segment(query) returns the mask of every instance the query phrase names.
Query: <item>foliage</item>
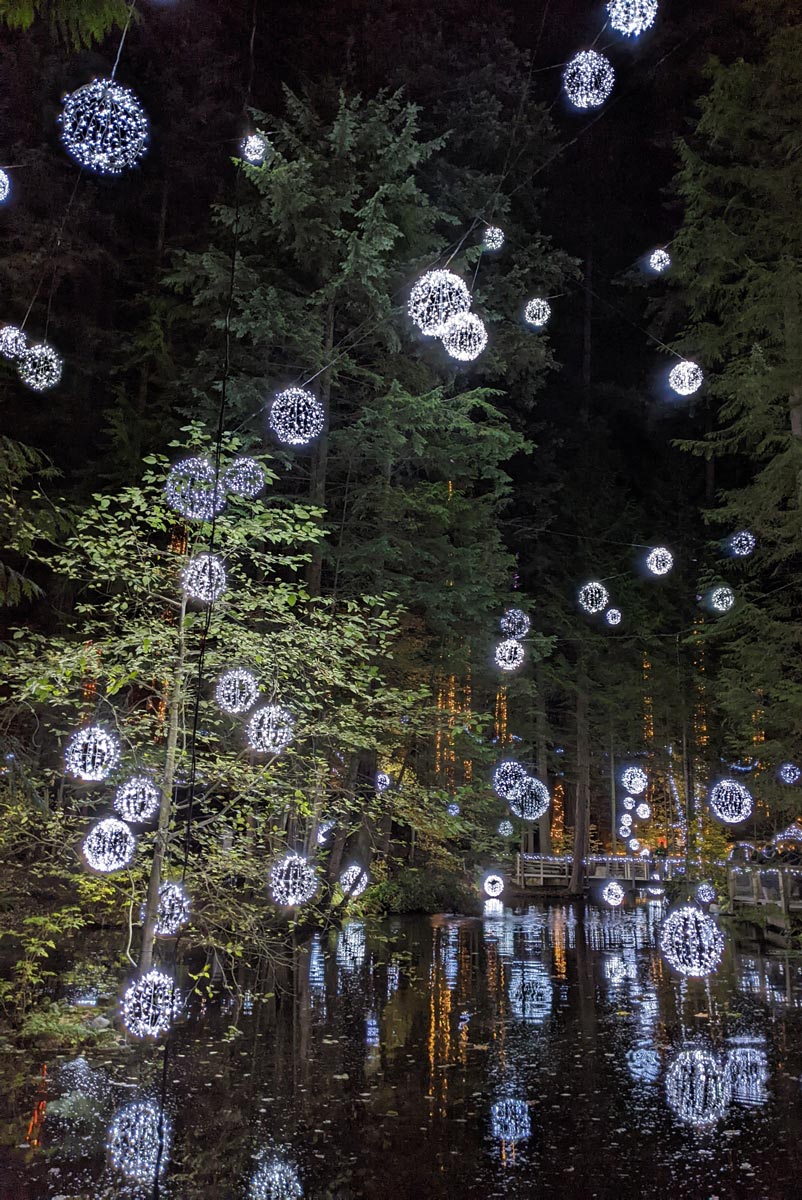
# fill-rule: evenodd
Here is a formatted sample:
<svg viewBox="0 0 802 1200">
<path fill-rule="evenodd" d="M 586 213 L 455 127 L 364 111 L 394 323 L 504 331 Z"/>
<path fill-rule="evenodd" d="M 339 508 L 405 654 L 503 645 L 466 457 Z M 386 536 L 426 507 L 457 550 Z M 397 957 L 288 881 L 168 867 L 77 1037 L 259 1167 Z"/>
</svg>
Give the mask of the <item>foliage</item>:
<svg viewBox="0 0 802 1200">
<path fill-rule="evenodd" d="M 390 878 L 374 887 L 371 892 L 371 900 L 381 911 L 395 913 L 409 913 L 416 912 L 431 913 L 446 912 L 477 913 L 481 907 L 475 890 L 467 885 L 463 873 L 454 871 L 449 872 L 427 868 L 406 867 L 400 870 Z"/>
<path fill-rule="evenodd" d="M 36 21 L 44 21 L 48 26 L 51 34 L 67 44 L 74 50 L 100 42 L 113 30 L 124 25 L 130 6 L 123 0 L 0 0 L 0 20 L 12 30 L 29 30 Z"/>
</svg>

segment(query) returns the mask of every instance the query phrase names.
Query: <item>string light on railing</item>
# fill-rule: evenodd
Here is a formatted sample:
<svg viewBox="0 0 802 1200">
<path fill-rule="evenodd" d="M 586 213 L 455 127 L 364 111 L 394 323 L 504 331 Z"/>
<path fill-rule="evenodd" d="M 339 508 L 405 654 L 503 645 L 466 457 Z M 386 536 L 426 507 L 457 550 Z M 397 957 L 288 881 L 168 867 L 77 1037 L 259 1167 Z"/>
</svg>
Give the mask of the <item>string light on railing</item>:
<svg viewBox="0 0 802 1200">
<path fill-rule="evenodd" d="M 527 772 L 521 764 L 513 760 L 504 760 L 496 766 L 493 775 L 493 789 L 501 799 L 508 801 L 527 778 Z"/>
<path fill-rule="evenodd" d="M 753 553 L 756 547 L 756 539 L 754 534 L 747 530 L 741 530 L 731 536 L 728 544 L 731 551 L 736 557 L 748 557 Z"/>
<path fill-rule="evenodd" d="M 150 777 L 143 775 L 133 775 L 117 789 L 114 800 L 114 809 L 123 820 L 135 824 L 143 824 L 152 820 L 159 810 L 161 795 L 160 789 Z"/>
<path fill-rule="evenodd" d="M 244 137 L 240 145 L 240 152 L 242 159 L 251 165 L 261 166 L 273 156 L 272 147 L 267 137 L 259 133 L 252 133 Z"/>
<path fill-rule="evenodd" d="M 627 792 L 636 796 L 642 794 L 645 790 L 648 784 L 648 777 L 643 769 L 635 766 L 631 766 L 624 769 L 621 775 L 620 780 L 623 787 Z"/>
<path fill-rule="evenodd" d="M 248 499 L 253 499 L 263 488 L 265 484 L 265 476 L 263 468 L 256 460 L 248 457 L 238 457 L 224 471 L 222 479 L 223 490 Z"/>
<path fill-rule="evenodd" d="M 136 839 L 126 824 L 117 818 L 110 817 L 102 820 L 92 827 L 83 842 L 82 851 L 85 861 L 91 869 L 100 873 L 108 874 L 123 869 L 131 863 L 136 847 Z"/>
<path fill-rule="evenodd" d="M 226 588 L 226 573 L 222 562 L 218 556 L 207 554 L 201 554 L 190 560 L 182 572 L 182 587 L 189 597 L 203 603 L 213 603 L 222 595 Z"/>
<path fill-rule="evenodd" d="M 191 906 L 190 898 L 180 883 L 174 882 L 167 882 L 160 885 L 158 895 L 158 901 L 154 933 L 160 937 L 175 937 L 189 921 Z M 140 910 L 140 919 L 144 922 L 145 914 L 145 908 L 144 903 Z"/>
<path fill-rule="evenodd" d="M 158 1038 L 167 1033 L 181 1008 L 182 1000 L 180 991 L 171 977 L 158 969 L 152 969 L 134 981 L 125 992 L 122 1001 L 122 1015 L 125 1026 L 135 1038 Z"/>
<path fill-rule="evenodd" d="M 507 819 L 503 819 L 499 822 L 498 831 L 499 836 L 506 838 L 511 837 L 514 832 L 513 824 Z"/>
<path fill-rule="evenodd" d="M 650 818 L 651 814 L 651 809 L 649 804 L 644 801 L 638 804 L 635 809 L 635 816 L 640 820 L 646 820 Z"/>
<path fill-rule="evenodd" d="M 597 614 L 603 611 L 608 605 L 609 595 L 603 584 L 597 581 L 590 581 L 581 587 L 578 594 L 578 600 L 581 608 L 591 614 Z"/>
<path fill-rule="evenodd" d="M 363 894 L 369 882 L 369 874 L 360 864 L 352 864 L 343 871 L 340 876 L 340 885 L 344 893 L 350 898 L 356 898 Z"/>
<path fill-rule="evenodd" d="M 695 897 L 698 903 L 708 905 L 716 900 L 716 891 L 712 884 L 708 882 L 701 882 L 696 890 Z"/>
<path fill-rule="evenodd" d="M 543 328 L 548 322 L 551 315 L 551 307 L 547 300 L 539 297 L 536 297 L 527 302 L 524 311 L 524 319 L 526 323 L 536 328 Z"/>
<path fill-rule="evenodd" d="M 303 1195 L 303 1189 L 296 1170 L 286 1162 L 275 1157 L 268 1162 L 261 1164 L 250 1180 L 248 1192 L 248 1200 L 299 1200 Z"/>
<path fill-rule="evenodd" d="M 489 898 L 494 899 L 498 898 L 502 893 L 504 889 L 504 882 L 503 877 L 496 873 L 490 873 L 483 879 L 483 889 L 485 893 Z"/>
<path fill-rule="evenodd" d="M 20 357 L 26 349 L 27 341 L 25 334 L 15 325 L 5 325 L 0 330 L 0 356 L 12 361 Z"/>
<path fill-rule="evenodd" d="M 276 904 L 286 907 L 298 906 L 309 902 L 317 892 L 318 880 L 314 867 L 301 855 L 290 853 L 275 863 L 270 870 L 270 888 L 272 897 Z"/>
<path fill-rule="evenodd" d="M 222 711 L 230 715 L 236 715 L 245 713 L 251 708 L 258 698 L 259 694 L 259 682 L 255 675 L 243 668 L 232 668 L 220 677 L 215 688 L 215 700 Z"/>
<path fill-rule="evenodd" d="M 789 785 L 793 785 L 797 784 L 802 776 L 802 771 L 794 762 L 785 762 L 778 768 L 778 777 L 783 784 Z"/>
<path fill-rule="evenodd" d="M 118 764 L 120 756 L 120 745 L 118 739 L 100 726 L 92 725 L 81 729 L 72 734 L 65 748 L 64 757 L 66 770 L 71 774 L 86 782 L 99 782 L 105 780 Z"/>
<path fill-rule="evenodd" d="M 53 347 L 47 343 L 33 344 L 21 353 L 16 361 L 19 377 L 25 385 L 37 392 L 43 392 L 57 386 L 61 379 L 63 368 L 63 359 Z"/>
<path fill-rule="evenodd" d="M 649 572 L 657 576 L 663 576 L 670 572 L 673 566 L 673 556 L 669 550 L 665 547 L 660 546 L 652 549 L 649 553 L 646 559 L 646 565 Z"/>
<path fill-rule="evenodd" d="M 514 815 L 525 821 L 535 821 L 545 814 L 550 804 L 550 795 L 547 787 L 543 782 L 532 776 L 527 776 L 508 798 L 510 808 Z"/>
<path fill-rule="evenodd" d="M 743 784 L 731 779 L 723 779 L 714 785 L 710 792 L 708 801 L 711 812 L 720 821 L 727 824 L 739 824 L 750 816 L 753 810 L 753 798 L 751 793 Z"/>
<path fill-rule="evenodd" d="M 584 109 L 600 107 L 610 96 L 615 82 L 615 73 L 611 63 L 605 56 L 593 50 L 585 50 L 577 53 L 569 62 L 564 73 L 563 82 L 567 97 L 574 107 Z"/>
<path fill-rule="evenodd" d="M 727 612 L 734 606 L 735 600 L 735 595 L 733 590 L 727 586 L 721 586 L 714 589 L 710 596 L 710 603 L 711 607 L 714 611 L 722 614 Z"/>
<path fill-rule="evenodd" d="M 610 25 L 617 32 L 627 36 L 637 37 L 651 27 L 654 22 L 658 9 L 658 0 L 609 0 L 608 7 Z"/>
<path fill-rule="evenodd" d="M 530 627 L 530 620 L 527 614 L 519 608 L 512 608 L 505 611 L 499 622 L 501 631 L 510 637 L 516 639 L 523 638 L 528 634 Z"/>
<path fill-rule="evenodd" d="M 412 288 L 408 305 L 409 316 L 422 332 L 429 336 L 441 337 L 449 320 L 457 314 L 467 312 L 471 306 L 471 295 L 465 282 L 454 273 L 446 270 L 434 270 L 423 275 Z"/>
<path fill-rule="evenodd" d="M 325 420 L 325 409 L 312 393 L 301 388 L 291 387 L 277 394 L 270 407 L 269 420 L 270 428 L 281 443 L 292 446 L 299 447 L 308 445 L 318 437 L 324 428 Z"/>
<path fill-rule="evenodd" d="M 484 231 L 483 240 L 483 248 L 487 251 L 496 252 L 502 249 L 505 241 L 504 231 L 500 227 L 492 226 L 487 226 Z"/>
<path fill-rule="evenodd" d="M 659 274 L 664 272 L 670 268 L 671 264 L 671 259 L 669 254 L 662 248 L 658 248 L 651 253 L 648 260 L 649 266 L 653 271 Z"/>
<path fill-rule="evenodd" d="M 728 1076 L 714 1056 L 708 1051 L 697 1048 L 688 1048 L 680 1051 L 670 1065 L 666 1074 L 665 1086 L 667 1104 L 683 1123 L 702 1128 L 716 1124 L 725 1114 L 731 1098 L 731 1091 Z"/>
<path fill-rule="evenodd" d="M 280 754 L 292 741 L 294 736 L 294 718 L 289 710 L 279 705 L 268 705 L 256 711 L 247 725 L 247 737 L 250 747 L 260 753 Z"/>
<path fill-rule="evenodd" d="M 602 898 L 607 905 L 611 907 L 619 907 L 623 902 L 625 898 L 625 891 L 616 880 L 609 880 L 605 885 L 602 891 Z"/>
<path fill-rule="evenodd" d="M 494 654 L 496 664 L 502 671 L 511 672 L 517 670 L 524 663 L 525 651 L 523 646 L 516 638 L 508 638 L 497 645 Z"/>
<path fill-rule="evenodd" d="M 474 361 L 486 348 L 488 340 L 487 330 L 481 319 L 475 313 L 461 312 L 450 318 L 443 328 L 441 339 L 444 347 L 449 356 L 461 362 Z"/>
<path fill-rule="evenodd" d="M 605 613 L 605 619 L 608 625 L 614 627 L 620 624 L 622 619 L 622 613 L 618 608 L 610 607 Z"/>
<path fill-rule="evenodd" d="M 96 79 L 65 97 L 59 121 L 62 141 L 68 153 L 85 169 L 102 174 L 119 174 L 125 169 L 133 166 L 145 155 L 148 139 L 148 119 L 139 101 L 133 92 L 110 79 Z"/>
<path fill-rule="evenodd" d="M 157 1176 L 164 1173 L 169 1159 L 172 1136 L 171 1123 L 153 1099 L 147 1099 L 127 1104 L 115 1113 L 108 1130 L 107 1143 L 110 1161 L 114 1169 L 123 1175 L 132 1183 L 149 1188 L 153 1186 Z"/>
<path fill-rule="evenodd" d="M 507 1098 L 494 1102 L 490 1112 L 491 1130 L 493 1138 L 501 1142 L 513 1144 L 528 1139 L 531 1134 L 531 1123 L 528 1106 L 524 1100 L 512 1098 Z"/>
<path fill-rule="evenodd" d="M 682 360 L 670 370 L 668 377 L 668 384 L 672 391 L 681 396 L 688 396 L 695 393 L 703 385 L 704 377 L 702 370 L 695 362 L 688 360 Z"/>
<path fill-rule="evenodd" d="M 665 960 L 672 969 L 685 976 L 702 978 L 716 970 L 722 958 L 724 947 L 724 938 L 713 918 L 694 905 L 683 905 L 670 913 L 664 922 L 659 935 L 660 949 Z"/>
<path fill-rule="evenodd" d="M 180 461 L 171 467 L 165 486 L 165 494 L 168 504 L 172 509 L 188 519 L 197 520 L 210 520 L 224 509 L 226 501 L 222 490 L 217 484 L 215 468 L 209 461 L 198 457 L 192 457 Z"/>
</svg>

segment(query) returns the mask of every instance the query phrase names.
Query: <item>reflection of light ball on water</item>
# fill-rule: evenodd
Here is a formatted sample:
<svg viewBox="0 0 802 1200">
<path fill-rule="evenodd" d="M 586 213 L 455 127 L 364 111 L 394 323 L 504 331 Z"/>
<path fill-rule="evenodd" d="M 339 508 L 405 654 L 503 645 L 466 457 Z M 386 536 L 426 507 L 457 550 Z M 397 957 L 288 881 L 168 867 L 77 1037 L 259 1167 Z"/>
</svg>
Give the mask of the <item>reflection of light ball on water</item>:
<svg viewBox="0 0 802 1200">
<path fill-rule="evenodd" d="M 164 1172 L 169 1158 L 172 1133 L 171 1124 L 155 1101 L 148 1099 L 127 1104 L 115 1113 L 108 1130 L 107 1144 L 111 1165 L 131 1182 L 149 1187 L 153 1186 L 157 1176 Z"/>
</svg>

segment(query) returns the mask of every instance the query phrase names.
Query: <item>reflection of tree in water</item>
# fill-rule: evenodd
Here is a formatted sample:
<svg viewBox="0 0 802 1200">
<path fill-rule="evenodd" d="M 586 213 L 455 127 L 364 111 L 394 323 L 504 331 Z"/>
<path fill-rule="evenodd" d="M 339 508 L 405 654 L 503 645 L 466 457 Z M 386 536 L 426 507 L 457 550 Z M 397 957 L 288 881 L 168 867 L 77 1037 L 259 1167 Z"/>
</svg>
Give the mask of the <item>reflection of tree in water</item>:
<svg viewBox="0 0 802 1200">
<path fill-rule="evenodd" d="M 687 1048 L 679 1051 L 669 1066 L 666 1076 L 665 1085 L 667 1103 L 681 1122 L 700 1128 L 716 1124 L 724 1115 L 731 1099 L 731 1086 L 728 1072 L 711 1052 L 697 1048 Z"/>
<path fill-rule="evenodd" d="M 509 968 L 509 1001 L 511 1014 L 522 1021 L 540 1024 L 547 1020 L 551 1012 L 553 996 L 553 988 L 550 976 L 543 963 L 536 959 L 517 959 L 512 962 Z"/>
<path fill-rule="evenodd" d="M 517 1098 L 505 1098 L 492 1103 L 490 1115 L 492 1136 L 499 1142 L 514 1144 L 529 1138 L 531 1134 L 531 1124 L 528 1106 L 524 1100 Z"/>
<path fill-rule="evenodd" d="M 727 1068 L 731 1085 L 733 1103 L 748 1106 L 760 1106 L 767 1102 L 768 1063 L 765 1050 L 756 1046 L 739 1045 L 731 1048 L 728 1053 Z"/>
</svg>

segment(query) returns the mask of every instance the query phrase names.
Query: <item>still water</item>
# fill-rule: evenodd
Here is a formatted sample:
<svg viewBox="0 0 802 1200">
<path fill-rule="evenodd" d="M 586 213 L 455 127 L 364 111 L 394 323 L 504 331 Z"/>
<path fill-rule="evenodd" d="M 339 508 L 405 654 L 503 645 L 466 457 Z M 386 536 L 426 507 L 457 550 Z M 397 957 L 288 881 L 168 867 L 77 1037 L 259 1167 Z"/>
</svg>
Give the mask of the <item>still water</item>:
<svg viewBox="0 0 802 1200">
<path fill-rule="evenodd" d="M 682 983 L 664 968 L 654 945 L 662 911 L 657 901 L 621 913 L 561 905 L 506 909 L 491 902 L 482 919 L 436 917 L 395 920 L 372 927 L 357 921 L 315 942 L 298 956 L 293 989 L 265 1002 L 251 996 L 221 1009 L 196 1004 L 171 1041 L 168 1059 L 154 1047 L 97 1052 L 86 1058 L 59 1056 L 44 1064 L 25 1055 L 3 1065 L 1 1200 L 79 1200 L 156 1194 L 176 1200 L 293 1200 L 297 1197 L 623 1198 L 670 1197 L 710 1200 L 797 1197 L 802 1187 L 802 967 L 789 956 L 729 952 L 723 968 L 711 982 Z"/>
</svg>

